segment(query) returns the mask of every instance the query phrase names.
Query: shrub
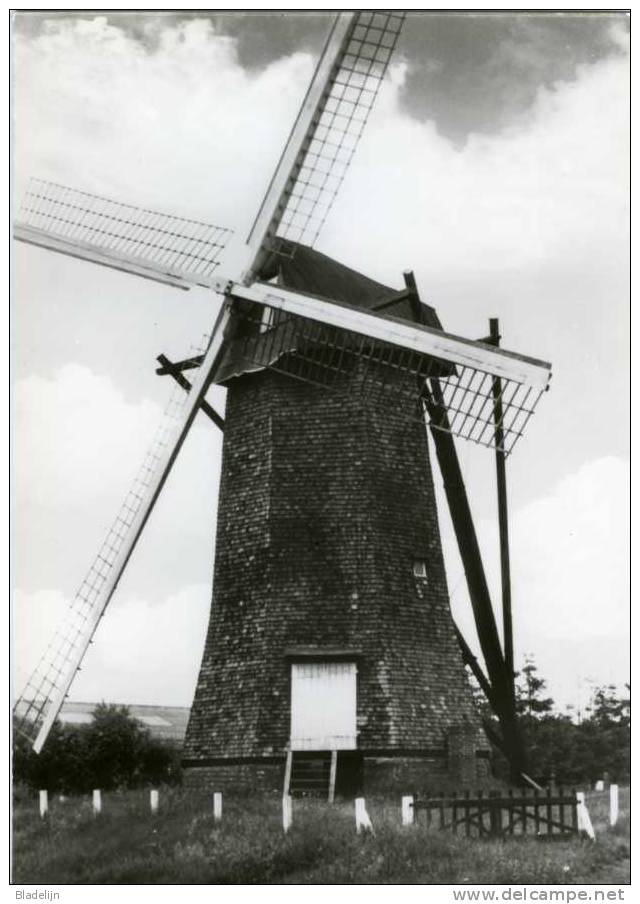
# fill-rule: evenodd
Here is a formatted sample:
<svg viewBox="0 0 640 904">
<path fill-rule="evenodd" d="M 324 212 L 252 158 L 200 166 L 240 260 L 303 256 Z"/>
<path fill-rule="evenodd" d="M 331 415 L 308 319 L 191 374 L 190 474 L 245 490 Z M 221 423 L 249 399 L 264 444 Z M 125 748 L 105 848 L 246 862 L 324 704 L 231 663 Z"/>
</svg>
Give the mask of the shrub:
<svg viewBox="0 0 640 904">
<path fill-rule="evenodd" d="M 35 754 L 26 739 L 15 732 L 14 738 L 13 759 L 14 781 L 34 789 L 41 788 L 67 793 L 86 792 L 96 787 L 106 790 L 132 788 L 147 784 L 176 783 L 180 781 L 179 746 L 154 738 L 146 727 L 133 718 L 126 707 L 102 703 L 94 709 L 92 723 L 81 726 L 54 724 L 46 744 L 39 755 Z"/>
</svg>

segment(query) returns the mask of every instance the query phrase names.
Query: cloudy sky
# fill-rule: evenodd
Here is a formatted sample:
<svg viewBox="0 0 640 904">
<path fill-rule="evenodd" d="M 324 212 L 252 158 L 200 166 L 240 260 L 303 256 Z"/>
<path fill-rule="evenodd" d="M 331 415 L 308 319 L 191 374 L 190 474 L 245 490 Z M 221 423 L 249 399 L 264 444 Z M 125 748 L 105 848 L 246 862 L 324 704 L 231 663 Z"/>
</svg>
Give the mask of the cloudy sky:
<svg viewBox="0 0 640 904">
<path fill-rule="evenodd" d="M 435 306 L 447 330 L 474 338 L 488 334 L 488 317 L 500 317 L 504 346 L 554 363 L 552 387 L 508 463 L 517 662 L 531 652 L 559 702 L 584 702 L 590 682 L 622 682 L 628 679 L 628 36 L 624 14 L 422 14 L 411 14 L 378 103 L 317 248 L 387 284 L 400 287 L 402 269 L 414 269 L 423 298 Z M 21 13 L 14 28 L 14 159 L 16 199 L 30 175 L 233 228 L 244 239 L 310 78 L 329 21 L 324 14 L 161 14 L 57 15 Z M 171 387 L 153 373 L 158 352 L 181 357 L 212 323 L 219 301 L 204 290 L 181 292 L 24 245 L 14 248 L 15 617 L 18 690 L 87 568 L 134 475 Z M 190 705 L 209 610 L 221 437 L 207 419 L 200 417 L 72 689 L 72 698 Z M 459 448 L 496 602 L 500 598 L 493 455 L 462 444 Z M 475 646 L 468 600 L 445 506 L 440 507 L 453 611 Z M 214 388 L 210 397 L 222 408 L 225 393 Z"/>
</svg>

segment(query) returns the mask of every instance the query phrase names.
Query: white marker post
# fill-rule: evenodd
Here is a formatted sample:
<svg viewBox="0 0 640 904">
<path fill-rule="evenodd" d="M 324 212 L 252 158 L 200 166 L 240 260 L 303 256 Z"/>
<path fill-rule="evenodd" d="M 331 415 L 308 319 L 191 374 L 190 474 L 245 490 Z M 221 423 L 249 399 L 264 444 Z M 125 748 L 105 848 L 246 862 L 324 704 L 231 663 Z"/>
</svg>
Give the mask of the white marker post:
<svg viewBox="0 0 640 904">
<path fill-rule="evenodd" d="M 373 834 L 373 827 L 369 816 L 366 810 L 365 799 L 363 798 L 355 798 L 355 812 L 356 830 L 359 835 L 363 831 L 371 831 Z"/>
<path fill-rule="evenodd" d="M 222 819 L 222 792 L 213 792 L 213 815 L 215 823 L 220 823 Z"/>
<path fill-rule="evenodd" d="M 99 815 L 101 812 L 101 793 L 100 789 L 93 789 L 92 802 L 93 812 L 95 816 Z"/>
<path fill-rule="evenodd" d="M 610 784 L 610 826 L 612 827 L 616 825 L 619 815 L 619 790 L 617 784 Z"/>
<path fill-rule="evenodd" d="M 283 829 L 285 833 L 288 832 L 292 824 L 292 800 L 291 795 L 285 794 L 282 799 L 282 815 Z"/>
<path fill-rule="evenodd" d="M 41 819 L 47 816 L 49 807 L 48 806 L 48 794 L 47 790 L 39 790 L 39 810 Z"/>
<path fill-rule="evenodd" d="M 412 825 L 414 822 L 414 800 L 413 796 L 403 796 L 402 799 L 401 809 L 402 815 L 402 826 Z"/>
<path fill-rule="evenodd" d="M 151 789 L 150 794 L 150 807 L 152 814 L 156 814 L 158 812 L 159 802 L 159 793 L 157 789 Z"/>
<path fill-rule="evenodd" d="M 585 832 L 590 839 L 595 841 L 595 833 L 593 828 L 588 810 L 586 806 L 584 792 L 576 792 L 577 804 L 577 814 L 578 830 Z"/>
<path fill-rule="evenodd" d="M 595 787 L 594 790 L 597 791 L 604 791 L 604 780 L 599 780 L 595 783 Z"/>
</svg>

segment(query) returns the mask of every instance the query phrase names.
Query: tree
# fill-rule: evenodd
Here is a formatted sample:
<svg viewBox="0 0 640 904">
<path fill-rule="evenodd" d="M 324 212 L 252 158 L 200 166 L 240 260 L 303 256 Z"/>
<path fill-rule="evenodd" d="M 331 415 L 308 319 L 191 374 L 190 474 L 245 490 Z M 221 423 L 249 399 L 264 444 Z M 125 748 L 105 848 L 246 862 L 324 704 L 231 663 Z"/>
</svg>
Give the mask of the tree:
<svg viewBox="0 0 640 904">
<path fill-rule="evenodd" d="M 35 789 L 41 788 L 68 793 L 89 791 L 96 787 L 105 790 L 134 787 L 148 783 L 174 783 L 180 780 L 179 749 L 174 745 L 165 743 L 153 737 L 147 728 L 130 715 L 126 707 L 102 703 L 94 709 L 92 722 L 87 725 L 66 725 L 55 722 L 46 744 L 39 755 L 35 754 L 26 740 L 19 733 L 14 733 L 14 780 Z"/>
<path fill-rule="evenodd" d="M 91 773 L 95 782 L 95 786 L 106 790 L 123 787 L 131 787 L 140 783 L 143 752 L 150 739 L 149 731 L 136 720 L 131 717 L 127 707 L 101 703 L 94 710 L 92 723 L 87 727 L 88 755 Z"/>
<path fill-rule="evenodd" d="M 554 704 L 553 698 L 541 696 L 546 687 L 546 681 L 539 677 L 537 667 L 532 656 L 526 656 L 524 665 L 521 671 L 516 673 L 516 709 L 519 714 L 533 717 L 537 717 L 551 712 Z"/>
<path fill-rule="evenodd" d="M 607 772 L 613 781 L 628 782 L 630 770 L 630 720 L 629 685 L 625 685 L 625 692 L 621 696 L 613 685 L 598 686 L 593 694 L 587 717 L 578 723 L 569 712 L 562 714 L 555 712 L 553 699 L 546 695 L 546 682 L 539 674 L 534 659 L 528 656 L 522 669 L 517 675 L 516 700 L 519 723 L 527 752 L 530 775 L 542 784 L 548 783 L 553 777 L 557 783 L 569 785 L 591 784 Z M 478 710 L 490 728 L 497 729 L 497 721 L 490 713 L 480 691 L 476 685 L 475 694 Z M 508 773 L 500 753 L 494 749 L 492 764 L 495 775 L 506 778 Z"/>
<path fill-rule="evenodd" d="M 620 698 L 615 685 L 610 685 L 595 687 L 589 709 L 591 714 L 589 718 L 603 726 L 619 725 L 624 726 L 630 725 L 630 684 L 624 684 L 628 696 Z"/>
</svg>

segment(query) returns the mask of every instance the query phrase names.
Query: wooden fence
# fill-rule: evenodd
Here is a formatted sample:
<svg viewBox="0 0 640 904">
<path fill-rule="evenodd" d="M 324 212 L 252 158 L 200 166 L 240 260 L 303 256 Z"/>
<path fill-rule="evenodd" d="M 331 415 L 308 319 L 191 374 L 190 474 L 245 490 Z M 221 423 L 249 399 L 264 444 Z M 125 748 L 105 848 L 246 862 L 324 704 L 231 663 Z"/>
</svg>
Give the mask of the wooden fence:
<svg viewBox="0 0 640 904">
<path fill-rule="evenodd" d="M 437 797 L 415 795 L 413 805 L 416 820 L 421 811 L 425 813 L 427 826 L 445 829 L 471 837 L 498 837 L 533 834 L 537 836 L 560 838 L 575 834 L 580 830 L 579 817 L 579 804 L 575 791 L 568 791 L 561 788 L 556 790 L 548 789 L 544 792 L 521 790 L 496 791 L 445 795 Z"/>
<path fill-rule="evenodd" d="M 411 826 L 418 821 L 420 812 L 426 813 L 426 826 L 484 838 L 533 834 L 541 838 L 560 838 L 582 833 L 595 840 L 595 835 L 583 793 L 560 789 L 543 792 L 520 790 L 497 791 L 443 795 L 435 797 L 430 796 L 406 795 L 401 797 L 400 816 L 402 826 Z M 374 830 L 367 810 L 364 798 L 355 798 L 355 818 L 357 832 Z M 282 821 L 284 832 L 288 831 L 293 823 L 293 801 L 291 795 L 282 795 Z M 616 826 L 619 815 L 618 786 L 614 784 L 610 789 L 610 827 Z M 216 823 L 222 823 L 223 807 L 222 792 L 214 792 L 212 796 L 212 815 Z M 47 789 L 39 791 L 39 809 L 42 820 L 49 818 L 49 798 Z M 161 811 L 159 789 L 149 789 L 149 806 L 153 817 Z M 102 798 L 100 789 L 94 789 L 92 797 L 93 814 L 97 817 L 102 813 Z"/>
</svg>

